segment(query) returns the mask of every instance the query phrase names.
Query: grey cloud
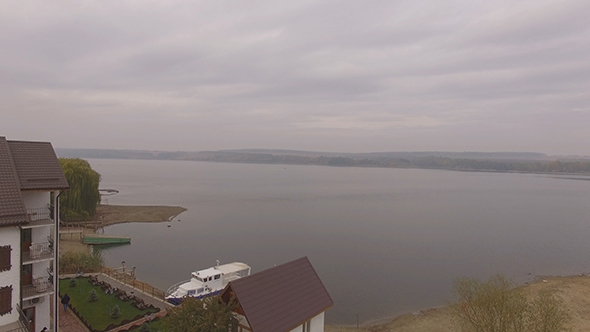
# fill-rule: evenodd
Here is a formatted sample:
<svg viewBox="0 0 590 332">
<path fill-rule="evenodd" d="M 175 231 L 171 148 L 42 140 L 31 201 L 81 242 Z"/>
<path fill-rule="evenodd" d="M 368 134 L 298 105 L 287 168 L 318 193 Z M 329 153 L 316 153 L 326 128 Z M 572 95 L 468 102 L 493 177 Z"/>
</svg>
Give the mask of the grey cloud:
<svg viewBox="0 0 590 332">
<path fill-rule="evenodd" d="M 532 150 L 541 152 L 590 154 L 579 141 L 590 138 L 581 128 L 589 120 L 586 112 L 563 111 L 588 108 L 590 85 L 590 24 L 587 19 L 590 7 L 586 1 L 381 1 L 306 1 L 291 2 L 269 1 L 157 1 L 145 2 L 65 1 L 4 4 L 0 16 L 0 94 L 5 102 L 1 114 L 25 113 L 32 121 L 19 121 L 18 116 L 4 117 L 0 135 L 22 134 L 53 141 L 57 147 L 111 147 L 125 144 L 127 148 L 200 149 L 259 147 L 346 150 L 438 149 L 459 150 Z M 45 111 L 54 114 L 55 125 L 81 138 L 57 135 L 35 122 L 35 115 Z M 539 128 L 552 123 L 558 140 L 548 146 L 546 133 L 540 134 Z M 140 136 L 152 131 L 175 135 L 168 145 L 158 139 Z M 90 120 L 98 128 L 82 132 L 75 128 Z M 104 139 L 102 128 L 108 128 L 113 139 Z M 205 142 L 201 147 L 182 142 Z M 143 129 L 127 128 L 134 122 Z"/>
</svg>

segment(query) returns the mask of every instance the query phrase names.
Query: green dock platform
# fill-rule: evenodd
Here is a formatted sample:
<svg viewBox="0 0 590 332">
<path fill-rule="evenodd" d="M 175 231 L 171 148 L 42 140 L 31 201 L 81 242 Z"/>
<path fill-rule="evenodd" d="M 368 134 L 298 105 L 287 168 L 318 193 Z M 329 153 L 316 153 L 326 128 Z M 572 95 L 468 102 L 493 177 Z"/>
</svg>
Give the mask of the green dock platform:
<svg viewBox="0 0 590 332">
<path fill-rule="evenodd" d="M 105 244 L 103 245 L 112 244 L 128 244 L 132 241 L 130 237 L 122 236 L 101 235 L 95 234 L 85 234 L 83 238 L 83 243 L 86 244 L 98 245 Z"/>
</svg>

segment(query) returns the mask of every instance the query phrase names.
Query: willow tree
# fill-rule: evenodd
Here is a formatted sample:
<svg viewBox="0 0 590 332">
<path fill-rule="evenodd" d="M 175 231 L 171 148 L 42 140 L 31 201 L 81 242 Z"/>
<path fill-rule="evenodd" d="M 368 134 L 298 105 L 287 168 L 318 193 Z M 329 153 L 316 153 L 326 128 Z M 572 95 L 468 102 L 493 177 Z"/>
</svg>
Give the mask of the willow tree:
<svg viewBox="0 0 590 332">
<path fill-rule="evenodd" d="M 70 187 L 69 190 L 61 194 L 60 199 L 60 215 L 61 219 L 66 221 L 87 219 L 95 214 L 97 205 L 100 203 L 99 183 L 101 178 L 99 173 L 93 170 L 88 162 L 82 159 L 78 159 L 60 158 L 59 160 L 61 167 Z"/>
</svg>

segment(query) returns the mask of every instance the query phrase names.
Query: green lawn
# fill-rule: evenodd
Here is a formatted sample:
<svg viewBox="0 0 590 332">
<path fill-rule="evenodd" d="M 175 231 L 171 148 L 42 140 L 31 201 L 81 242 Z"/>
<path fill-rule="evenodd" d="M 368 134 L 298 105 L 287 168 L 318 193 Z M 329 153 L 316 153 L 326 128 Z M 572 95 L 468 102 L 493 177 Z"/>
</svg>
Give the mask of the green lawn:
<svg viewBox="0 0 590 332">
<path fill-rule="evenodd" d="M 144 315 L 148 313 L 156 312 L 156 309 L 150 309 L 142 311 L 132 306 L 130 301 L 122 301 L 113 295 L 105 294 L 99 286 L 94 286 L 88 282 L 88 278 L 76 278 L 77 284 L 74 288 L 69 286 L 70 279 L 61 279 L 59 282 L 59 293 L 61 297 L 66 293 L 71 297 L 70 305 L 75 308 L 86 321 L 96 330 L 104 330 L 108 325 L 113 324 L 118 325 L 124 320 L 128 320 L 132 319 L 138 315 Z M 100 299 L 95 302 L 88 302 L 88 297 L 91 289 L 95 289 Z M 121 313 L 120 318 L 112 318 L 109 313 L 115 305 L 119 306 Z"/>
</svg>

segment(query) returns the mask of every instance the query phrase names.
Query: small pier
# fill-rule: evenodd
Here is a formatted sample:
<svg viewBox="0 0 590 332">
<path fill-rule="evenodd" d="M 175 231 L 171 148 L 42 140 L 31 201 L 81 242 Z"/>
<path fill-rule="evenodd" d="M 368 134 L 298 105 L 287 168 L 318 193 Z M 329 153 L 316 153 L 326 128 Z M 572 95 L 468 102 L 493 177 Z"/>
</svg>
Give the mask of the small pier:
<svg viewBox="0 0 590 332">
<path fill-rule="evenodd" d="M 131 244 L 131 238 L 127 236 L 100 235 L 98 234 L 84 234 L 83 239 L 84 244 L 100 245 L 115 244 Z"/>
<path fill-rule="evenodd" d="M 62 235 L 66 236 L 69 235 L 69 239 L 73 239 L 74 235 L 79 239 L 83 237 L 83 230 L 81 229 L 71 229 L 73 228 L 65 229 L 61 229 L 60 227 L 59 234 L 59 238 L 63 240 L 63 236 Z"/>
</svg>

